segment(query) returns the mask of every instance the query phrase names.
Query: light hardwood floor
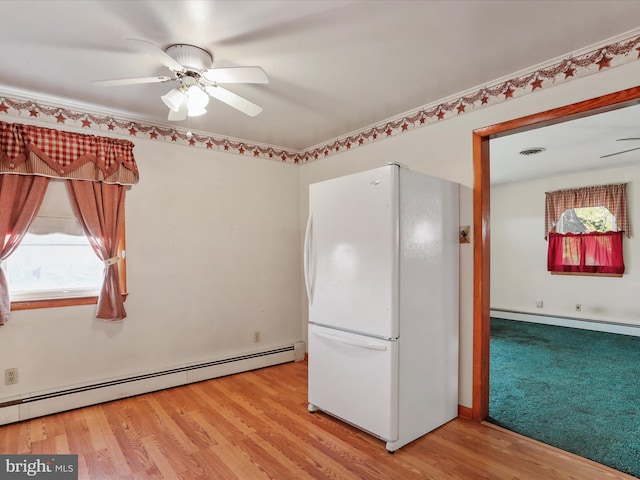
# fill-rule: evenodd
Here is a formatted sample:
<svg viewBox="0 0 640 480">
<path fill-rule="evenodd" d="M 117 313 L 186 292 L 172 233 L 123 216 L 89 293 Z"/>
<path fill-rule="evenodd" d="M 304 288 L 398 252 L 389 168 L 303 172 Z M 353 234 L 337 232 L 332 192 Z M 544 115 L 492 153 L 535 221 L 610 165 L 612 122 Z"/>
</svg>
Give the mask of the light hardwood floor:
<svg viewBox="0 0 640 480">
<path fill-rule="evenodd" d="M 238 479 L 242 480 L 273 479 L 489 479 L 551 480 L 560 479 L 628 479 L 632 477 L 508 432 L 467 420 L 457 419 L 404 447 L 391 455 L 386 452 L 384 443 L 322 413 L 310 414 L 307 410 L 307 363 L 286 364 L 80 409 L 0 427 L 0 453 L 70 453 L 79 454 L 79 479 Z"/>
</svg>

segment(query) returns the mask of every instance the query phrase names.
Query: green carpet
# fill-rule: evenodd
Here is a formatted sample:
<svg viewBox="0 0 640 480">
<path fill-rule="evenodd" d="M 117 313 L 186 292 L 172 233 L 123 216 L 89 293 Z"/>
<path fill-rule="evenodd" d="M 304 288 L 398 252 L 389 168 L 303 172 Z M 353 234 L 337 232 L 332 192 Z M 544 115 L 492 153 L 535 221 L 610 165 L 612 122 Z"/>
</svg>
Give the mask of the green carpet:
<svg viewBox="0 0 640 480">
<path fill-rule="evenodd" d="M 505 428 L 640 478 L 640 337 L 583 330 L 492 318 L 491 323 L 490 364 L 490 409 L 488 421 Z"/>
</svg>

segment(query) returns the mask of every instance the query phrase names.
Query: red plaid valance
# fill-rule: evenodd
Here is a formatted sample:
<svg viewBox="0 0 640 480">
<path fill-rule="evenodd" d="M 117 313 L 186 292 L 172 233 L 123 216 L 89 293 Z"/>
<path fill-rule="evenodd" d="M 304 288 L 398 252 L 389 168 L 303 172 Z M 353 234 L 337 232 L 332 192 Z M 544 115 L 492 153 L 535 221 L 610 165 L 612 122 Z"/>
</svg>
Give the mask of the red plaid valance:
<svg viewBox="0 0 640 480">
<path fill-rule="evenodd" d="M 0 174 L 7 173 L 27 175 L 39 175 L 56 178 L 88 180 L 129 185 L 138 183 L 138 170 L 132 151 L 134 145 L 131 141 L 62 131 L 29 125 L 0 122 Z"/>
<path fill-rule="evenodd" d="M 615 216 L 618 230 L 624 232 L 627 237 L 631 237 L 631 230 L 627 208 L 626 183 L 620 184 L 601 185 L 546 192 L 545 211 L 545 239 L 554 228 L 558 222 L 562 213 L 568 209 L 586 207 L 596 207 L 601 206 L 605 207 Z"/>
</svg>

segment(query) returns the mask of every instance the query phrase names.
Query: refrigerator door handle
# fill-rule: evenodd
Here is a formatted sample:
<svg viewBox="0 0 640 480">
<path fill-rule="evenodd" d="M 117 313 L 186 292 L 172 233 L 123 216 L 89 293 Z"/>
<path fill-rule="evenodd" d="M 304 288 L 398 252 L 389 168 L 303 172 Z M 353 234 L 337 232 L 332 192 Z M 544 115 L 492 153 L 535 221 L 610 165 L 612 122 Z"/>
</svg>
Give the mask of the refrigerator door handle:
<svg viewBox="0 0 640 480">
<path fill-rule="evenodd" d="M 312 215 L 309 214 L 305 233 L 303 266 L 304 268 L 304 277 L 306 290 L 310 305 L 314 304 L 313 303 L 314 283 L 311 277 L 313 246 L 312 240 L 313 232 L 313 222 Z"/>
<path fill-rule="evenodd" d="M 317 336 L 323 338 L 339 343 L 346 345 L 372 350 L 383 351 L 387 351 L 387 346 L 371 342 L 361 341 L 329 334 L 324 332 L 314 331 L 313 333 Z"/>
</svg>

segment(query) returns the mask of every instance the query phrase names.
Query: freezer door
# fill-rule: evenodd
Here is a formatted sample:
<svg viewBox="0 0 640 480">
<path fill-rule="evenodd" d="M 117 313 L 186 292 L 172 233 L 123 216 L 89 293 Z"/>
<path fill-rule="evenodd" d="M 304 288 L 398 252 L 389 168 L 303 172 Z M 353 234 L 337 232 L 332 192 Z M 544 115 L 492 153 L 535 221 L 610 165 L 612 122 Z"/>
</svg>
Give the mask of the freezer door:
<svg viewBox="0 0 640 480">
<path fill-rule="evenodd" d="M 398 345 L 396 341 L 381 340 L 312 325 L 310 325 L 309 336 L 309 410 L 320 409 L 344 420 L 388 442 L 398 439 Z"/>
<path fill-rule="evenodd" d="M 398 204 L 398 166 L 391 165 L 310 185 L 310 213 L 305 244 L 305 277 L 309 299 L 309 321 L 313 323 L 385 338 L 398 338 L 397 306 L 398 286 L 397 280 Z"/>
</svg>

